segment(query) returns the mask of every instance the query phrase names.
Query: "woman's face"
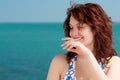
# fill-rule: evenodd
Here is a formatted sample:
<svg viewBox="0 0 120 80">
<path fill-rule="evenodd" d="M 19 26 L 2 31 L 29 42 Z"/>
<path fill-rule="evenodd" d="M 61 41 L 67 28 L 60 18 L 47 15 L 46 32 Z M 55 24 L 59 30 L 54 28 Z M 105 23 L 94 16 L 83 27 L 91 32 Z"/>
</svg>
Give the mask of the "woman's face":
<svg viewBox="0 0 120 80">
<path fill-rule="evenodd" d="M 81 25 L 75 18 L 71 16 L 70 19 L 69 25 L 70 27 L 70 33 L 69 33 L 71 38 L 75 39 L 80 38 L 80 42 L 87 47 L 93 50 L 93 46 L 94 40 L 93 41 L 94 37 L 93 39 L 93 33 L 90 26 L 86 24 Z"/>
</svg>

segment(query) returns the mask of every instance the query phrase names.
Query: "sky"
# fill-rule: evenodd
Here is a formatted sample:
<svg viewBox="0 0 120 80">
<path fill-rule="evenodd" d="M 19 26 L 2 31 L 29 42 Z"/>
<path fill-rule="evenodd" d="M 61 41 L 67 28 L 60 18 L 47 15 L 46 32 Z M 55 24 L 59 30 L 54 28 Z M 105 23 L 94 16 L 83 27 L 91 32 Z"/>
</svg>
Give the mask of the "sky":
<svg viewBox="0 0 120 80">
<path fill-rule="evenodd" d="M 70 0 L 0 0 L 0 22 L 64 22 L 66 15 L 66 11 L 69 6 L 70 8 Z M 120 0 L 75 0 L 73 0 L 77 2 L 78 1 L 81 3 L 93 2 L 96 3 L 100 4 L 105 11 L 108 15 L 109 16 L 113 19 L 111 20 L 115 22 L 120 22 Z"/>
</svg>

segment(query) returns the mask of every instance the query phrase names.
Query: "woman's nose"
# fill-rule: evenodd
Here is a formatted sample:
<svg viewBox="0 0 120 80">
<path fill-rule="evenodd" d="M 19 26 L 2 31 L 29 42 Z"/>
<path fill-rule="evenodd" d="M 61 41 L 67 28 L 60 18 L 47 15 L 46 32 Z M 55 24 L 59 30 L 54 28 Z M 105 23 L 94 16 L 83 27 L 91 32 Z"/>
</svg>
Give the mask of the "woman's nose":
<svg viewBox="0 0 120 80">
<path fill-rule="evenodd" d="M 79 33 L 80 32 L 76 29 L 72 31 L 72 36 L 74 37 L 78 37 Z"/>
</svg>

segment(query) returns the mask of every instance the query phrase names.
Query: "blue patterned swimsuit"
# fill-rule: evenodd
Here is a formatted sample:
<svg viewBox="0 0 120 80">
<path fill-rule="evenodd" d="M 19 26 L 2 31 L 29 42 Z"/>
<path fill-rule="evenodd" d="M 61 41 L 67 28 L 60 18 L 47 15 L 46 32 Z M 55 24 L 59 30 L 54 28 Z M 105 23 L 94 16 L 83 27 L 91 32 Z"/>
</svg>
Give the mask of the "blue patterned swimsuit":
<svg viewBox="0 0 120 80">
<path fill-rule="evenodd" d="M 76 80 L 75 73 L 75 65 L 77 58 L 77 54 L 71 61 L 69 66 L 68 69 L 68 70 L 65 75 L 63 79 L 61 80 Z M 104 65 L 101 61 L 100 64 L 100 65 L 103 71 L 104 71 Z"/>
</svg>

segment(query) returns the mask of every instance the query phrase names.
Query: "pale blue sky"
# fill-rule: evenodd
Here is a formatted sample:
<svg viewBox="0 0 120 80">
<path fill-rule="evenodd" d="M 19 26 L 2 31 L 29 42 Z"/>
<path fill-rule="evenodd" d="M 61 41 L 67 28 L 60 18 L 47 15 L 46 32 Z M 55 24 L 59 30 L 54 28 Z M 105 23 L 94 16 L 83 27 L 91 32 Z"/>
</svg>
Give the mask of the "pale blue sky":
<svg viewBox="0 0 120 80">
<path fill-rule="evenodd" d="M 66 16 L 66 9 L 70 6 L 69 2 L 71 1 L 69 0 L 0 0 L 0 22 L 63 22 Z M 85 1 L 88 2 L 92 2 L 99 3 L 110 17 L 111 17 L 113 21 L 118 22 L 120 22 L 120 8 L 119 10 L 120 4 L 120 0 L 81 0 L 81 2 Z"/>
</svg>

